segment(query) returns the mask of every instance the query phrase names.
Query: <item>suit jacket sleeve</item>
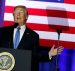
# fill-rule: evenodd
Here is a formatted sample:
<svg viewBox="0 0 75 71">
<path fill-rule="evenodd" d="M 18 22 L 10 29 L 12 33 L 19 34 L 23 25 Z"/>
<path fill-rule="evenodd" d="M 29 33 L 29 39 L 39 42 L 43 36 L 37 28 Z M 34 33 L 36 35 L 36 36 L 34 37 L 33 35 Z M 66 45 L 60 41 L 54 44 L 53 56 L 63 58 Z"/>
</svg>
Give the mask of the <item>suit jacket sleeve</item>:
<svg viewBox="0 0 75 71">
<path fill-rule="evenodd" d="M 38 59 L 40 61 L 51 61 L 49 58 L 48 52 L 50 49 L 49 47 L 48 49 L 45 47 L 39 46 L 39 36 L 37 35 L 38 36 L 34 38 L 34 50 L 33 48 L 35 59 L 36 57 L 36 61 Z"/>
</svg>

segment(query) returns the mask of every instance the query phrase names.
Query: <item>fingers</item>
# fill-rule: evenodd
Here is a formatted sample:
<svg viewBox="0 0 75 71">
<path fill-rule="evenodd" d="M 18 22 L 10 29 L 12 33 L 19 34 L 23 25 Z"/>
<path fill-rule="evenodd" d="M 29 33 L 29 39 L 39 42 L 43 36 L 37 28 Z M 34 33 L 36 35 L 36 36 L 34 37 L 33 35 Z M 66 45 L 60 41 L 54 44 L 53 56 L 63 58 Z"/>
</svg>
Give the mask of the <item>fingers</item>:
<svg viewBox="0 0 75 71">
<path fill-rule="evenodd" d="M 58 46 L 60 47 L 55 48 L 55 45 L 53 45 L 50 51 L 50 54 L 53 55 L 61 54 L 61 53 L 63 50 L 63 46 Z"/>
<path fill-rule="evenodd" d="M 59 46 L 57 50 L 57 53 L 60 54 L 61 54 L 62 50 L 63 52 L 63 47 L 61 46 Z"/>
</svg>

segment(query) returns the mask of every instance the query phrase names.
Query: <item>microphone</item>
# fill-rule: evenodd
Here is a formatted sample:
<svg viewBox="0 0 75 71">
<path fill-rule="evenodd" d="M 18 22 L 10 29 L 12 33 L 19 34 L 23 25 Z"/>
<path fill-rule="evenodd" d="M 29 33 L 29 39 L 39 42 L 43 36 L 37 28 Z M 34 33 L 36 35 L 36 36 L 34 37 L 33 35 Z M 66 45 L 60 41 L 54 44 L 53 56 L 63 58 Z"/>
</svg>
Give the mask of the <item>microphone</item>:
<svg viewBox="0 0 75 71">
<path fill-rule="evenodd" d="M 18 23 L 15 23 L 14 26 L 15 29 L 18 25 Z"/>
<path fill-rule="evenodd" d="M 62 29 L 57 28 L 56 31 L 58 35 L 58 41 L 60 38 L 60 33 L 62 33 Z"/>
<path fill-rule="evenodd" d="M 62 29 L 57 28 L 56 30 L 58 34 L 62 33 Z"/>
</svg>

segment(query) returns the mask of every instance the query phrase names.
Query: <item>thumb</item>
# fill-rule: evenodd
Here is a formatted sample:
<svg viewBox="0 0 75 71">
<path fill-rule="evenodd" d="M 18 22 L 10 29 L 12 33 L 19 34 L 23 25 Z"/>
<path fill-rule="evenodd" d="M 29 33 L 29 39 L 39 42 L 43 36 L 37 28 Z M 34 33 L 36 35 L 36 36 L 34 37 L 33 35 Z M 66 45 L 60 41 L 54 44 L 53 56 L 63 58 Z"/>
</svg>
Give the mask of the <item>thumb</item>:
<svg viewBox="0 0 75 71">
<path fill-rule="evenodd" d="M 54 49 L 55 45 L 53 45 L 51 49 Z"/>
</svg>

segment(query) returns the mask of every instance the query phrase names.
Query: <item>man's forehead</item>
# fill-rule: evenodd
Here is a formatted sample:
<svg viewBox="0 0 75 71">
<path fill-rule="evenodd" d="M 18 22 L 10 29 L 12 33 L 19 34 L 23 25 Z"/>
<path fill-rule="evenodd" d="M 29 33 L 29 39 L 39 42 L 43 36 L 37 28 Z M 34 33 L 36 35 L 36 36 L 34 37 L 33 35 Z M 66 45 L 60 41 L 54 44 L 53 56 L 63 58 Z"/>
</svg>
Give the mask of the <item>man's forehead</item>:
<svg viewBox="0 0 75 71">
<path fill-rule="evenodd" d="M 25 8 L 17 7 L 19 8 L 14 9 L 17 10 L 25 10 Z"/>
</svg>

